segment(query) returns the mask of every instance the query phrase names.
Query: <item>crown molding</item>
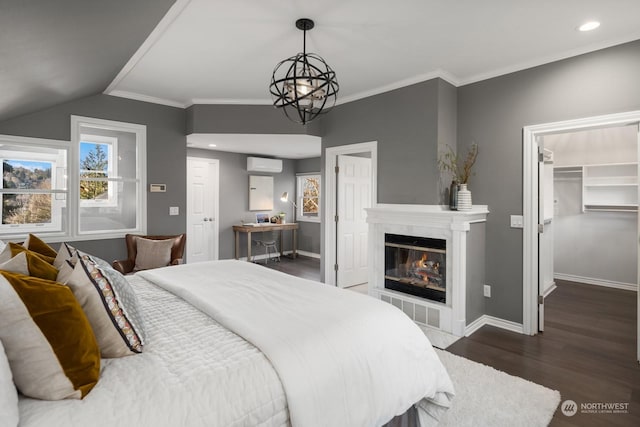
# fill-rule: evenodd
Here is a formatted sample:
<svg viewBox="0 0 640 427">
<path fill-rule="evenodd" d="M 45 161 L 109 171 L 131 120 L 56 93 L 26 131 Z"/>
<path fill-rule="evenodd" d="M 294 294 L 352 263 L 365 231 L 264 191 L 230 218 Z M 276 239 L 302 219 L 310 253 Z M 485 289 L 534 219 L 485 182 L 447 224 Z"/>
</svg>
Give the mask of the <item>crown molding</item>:
<svg viewBox="0 0 640 427">
<path fill-rule="evenodd" d="M 183 109 L 188 107 L 189 105 L 175 101 L 132 92 L 115 90 L 107 94 L 108 95 L 151 103 L 164 105 L 168 106 L 181 108 Z"/>
</svg>

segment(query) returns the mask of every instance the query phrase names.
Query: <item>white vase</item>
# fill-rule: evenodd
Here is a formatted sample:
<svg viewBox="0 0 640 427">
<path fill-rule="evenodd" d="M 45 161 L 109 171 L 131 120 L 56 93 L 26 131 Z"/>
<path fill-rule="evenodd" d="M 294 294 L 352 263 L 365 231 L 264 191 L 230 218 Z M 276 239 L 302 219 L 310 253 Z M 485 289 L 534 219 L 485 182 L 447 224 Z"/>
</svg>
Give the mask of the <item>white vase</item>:
<svg viewBox="0 0 640 427">
<path fill-rule="evenodd" d="M 471 193 L 468 189 L 466 184 L 460 184 L 458 192 L 458 203 L 457 207 L 459 211 L 468 211 L 472 209 L 472 198 Z"/>
</svg>

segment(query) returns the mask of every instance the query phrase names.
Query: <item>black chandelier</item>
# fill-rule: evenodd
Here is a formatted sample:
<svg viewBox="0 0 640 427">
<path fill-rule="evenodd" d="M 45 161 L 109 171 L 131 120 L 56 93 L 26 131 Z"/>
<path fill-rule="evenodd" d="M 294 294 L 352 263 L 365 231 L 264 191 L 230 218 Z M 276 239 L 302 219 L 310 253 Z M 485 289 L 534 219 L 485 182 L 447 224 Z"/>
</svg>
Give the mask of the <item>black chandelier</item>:
<svg viewBox="0 0 640 427">
<path fill-rule="evenodd" d="M 314 27 L 314 23 L 311 19 L 304 18 L 296 20 L 296 27 L 303 31 L 303 52 L 282 61 L 275 67 L 269 89 L 273 99 L 273 105 L 277 108 L 281 108 L 289 119 L 304 125 L 322 113 L 326 113 L 335 105 L 339 88 L 335 73 L 320 55 L 306 52 L 306 32 Z"/>
</svg>

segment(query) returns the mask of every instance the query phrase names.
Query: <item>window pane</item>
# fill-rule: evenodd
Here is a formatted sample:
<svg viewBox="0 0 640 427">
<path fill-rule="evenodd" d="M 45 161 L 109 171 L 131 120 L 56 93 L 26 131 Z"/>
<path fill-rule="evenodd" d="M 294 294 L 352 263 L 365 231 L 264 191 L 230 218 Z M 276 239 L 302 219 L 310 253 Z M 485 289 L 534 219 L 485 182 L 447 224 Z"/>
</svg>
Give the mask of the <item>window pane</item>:
<svg viewBox="0 0 640 427">
<path fill-rule="evenodd" d="M 138 154 L 138 134 L 134 131 L 122 129 L 114 121 L 112 125 L 93 126 L 89 123 L 80 123 L 79 128 L 80 139 L 79 174 L 79 233 L 100 233 L 126 231 L 134 231 L 138 229 L 142 220 L 139 216 L 141 182 L 137 168 Z"/>
<path fill-rule="evenodd" d="M 66 205 L 66 150 L 44 146 L 39 146 L 31 141 L 23 145 L 18 141 L 13 141 L 8 144 L 2 144 L 0 151 L 0 157 L 2 161 L 2 186 L 0 190 L 1 210 L 0 233 L 7 235 L 23 234 L 30 232 L 57 232 L 63 229 L 63 212 Z"/>
<path fill-rule="evenodd" d="M 317 216 L 319 209 L 319 178 L 315 177 L 305 177 L 303 180 L 303 196 L 302 200 L 303 208 L 303 215 L 308 215 L 312 214 Z"/>
<path fill-rule="evenodd" d="M 51 224 L 52 220 L 52 198 L 50 194 L 13 194 L 9 193 L 2 195 L 2 224 Z"/>
</svg>

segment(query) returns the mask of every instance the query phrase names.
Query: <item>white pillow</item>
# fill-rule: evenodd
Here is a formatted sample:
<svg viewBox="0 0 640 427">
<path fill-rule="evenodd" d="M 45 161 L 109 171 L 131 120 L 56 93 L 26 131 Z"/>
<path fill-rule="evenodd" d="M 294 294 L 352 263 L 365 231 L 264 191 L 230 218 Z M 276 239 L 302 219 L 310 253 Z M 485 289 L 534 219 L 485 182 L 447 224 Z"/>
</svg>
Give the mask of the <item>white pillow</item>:
<svg viewBox="0 0 640 427">
<path fill-rule="evenodd" d="M 17 426 L 19 421 L 18 398 L 17 390 L 13 382 L 12 375 L 2 342 L 0 340 L 0 425 L 3 426 L 12 427 Z"/>
</svg>

